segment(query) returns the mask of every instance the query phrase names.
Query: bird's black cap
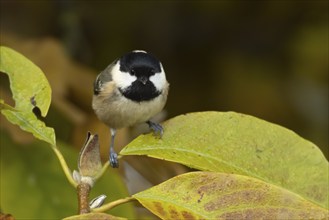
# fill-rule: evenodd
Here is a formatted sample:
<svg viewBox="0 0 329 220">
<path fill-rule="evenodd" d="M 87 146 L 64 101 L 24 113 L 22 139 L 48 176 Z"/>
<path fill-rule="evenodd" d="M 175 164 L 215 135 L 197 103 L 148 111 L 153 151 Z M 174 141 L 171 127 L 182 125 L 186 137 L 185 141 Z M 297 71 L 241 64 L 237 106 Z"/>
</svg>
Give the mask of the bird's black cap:
<svg viewBox="0 0 329 220">
<path fill-rule="evenodd" d="M 152 75 L 158 72 L 161 72 L 160 62 L 156 57 L 149 53 L 147 53 L 143 51 L 133 51 L 128 53 L 121 57 L 119 61 L 120 63 L 120 70 L 124 72 L 134 72 L 137 74 L 143 74 Z"/>
</svg>

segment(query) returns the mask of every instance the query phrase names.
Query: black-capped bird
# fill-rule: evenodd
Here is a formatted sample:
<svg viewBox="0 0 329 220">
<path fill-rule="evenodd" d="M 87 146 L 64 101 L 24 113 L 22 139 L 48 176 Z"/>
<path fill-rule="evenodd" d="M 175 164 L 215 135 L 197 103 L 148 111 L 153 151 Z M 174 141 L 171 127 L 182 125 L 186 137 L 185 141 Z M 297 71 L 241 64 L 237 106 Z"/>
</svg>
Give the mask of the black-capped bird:
<svg viewBox="0 0 329 220">
<path fill-rule="evenodd" d="M 151 54 L 141 50 L 135 50 L 124 55 L 112 63 L 97 76 L 94 85 L 94 92 L 92 106 L 98 118 L 109 127 L 111 132 L 110 153 L 109 158 L 110 164 L 113 168 L 117 168 L 119 164 L 117 159 L 117 155 L 114 150 L 114 142 L 116 130 L 124 127 L 133 126 L 133 125 L 146 122 L 149 126 L 157 135 L 162 136 L 163 130 L 161 125 L 150 121 L 151 118 L 162 110 L 166 103 L 169 87 L 164 70 L 160 61 Z"/>
</svg>

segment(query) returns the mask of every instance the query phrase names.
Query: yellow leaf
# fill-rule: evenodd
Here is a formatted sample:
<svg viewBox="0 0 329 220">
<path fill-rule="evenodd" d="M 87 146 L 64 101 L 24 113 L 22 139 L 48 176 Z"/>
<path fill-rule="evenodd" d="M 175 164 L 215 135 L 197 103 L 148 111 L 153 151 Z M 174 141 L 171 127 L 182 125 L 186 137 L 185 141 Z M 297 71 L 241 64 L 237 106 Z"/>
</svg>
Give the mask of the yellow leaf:
<svg viewBox="0 0 329 220">
<path fill-rule="evenodd" d="M 264 182 L 251 177 L 233 174 L 228 174 L 212 172 L 193 172 L 177 176 L 157 186 L 134 195 L 135 198 L 144 206 L 162 219 L 324 219 L 329 217 L 328 211 L 304 199 L 297 195 L 279 187 Z"/>
</svg>

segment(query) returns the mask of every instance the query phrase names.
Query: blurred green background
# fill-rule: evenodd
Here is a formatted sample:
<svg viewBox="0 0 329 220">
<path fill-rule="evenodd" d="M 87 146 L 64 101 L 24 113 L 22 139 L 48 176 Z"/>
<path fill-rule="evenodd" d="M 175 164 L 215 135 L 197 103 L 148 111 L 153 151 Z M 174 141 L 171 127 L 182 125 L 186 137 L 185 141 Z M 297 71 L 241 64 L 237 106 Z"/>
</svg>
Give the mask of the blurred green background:
<svg viewBox="0 0 329 220">
<path fill-rule="evenodd" d="M 103 142 L 107 141 L 108 132 L 95 117 L 91 109 L 92 83 L 97 74 L 116 58 L 131 50 L 142 49 L 151 52 L 162 61 L 170 86 L 170 92 L 165 114 L 159 115 L 159 120 L 188 112 L 213 110 L 218 111 L 234 111 L 252 115 L 286 127 L 318 145 L 328 159 L 328 0 L 246 1 L 71 1 L 1 0 L 1 34 L 0 43 L 13 48 L 22 53 L 42 68 L 51 83 L 53 91 L 53 104 L 46 123 L 54 128 L 59 139 L 76 147 L 80 148 L 87 130 L 103 134 Z M 18 131 L 1 119 L 1 130 L 10 134 L 12 138 L 21 143 L 29 143 L 29 137 L 24 138 L 23 134 L 15 135 Z M 166 175 L 154 169 L 153 173 L 143 171 L 149 182 L 155 184 L 166 179 Z M 7 78 L 1 73 L 1 95 L 10 100 Z M 117 145 L 124 146 L 133 136 L 131 130 L 122 132 Z M 176 166 L 168 176 L 182 172 Z M 129 164 L 138 166 L 140 160 L 132 159 Z M 107 144 L 104 144 L 104 158 L 107 158 Z M 142 166 L 138 171 L 143 174 Z"/>
<path fill-rule="evenodd" d="M 319 145 L 328 154 L 328 1 L 323 0 L 301 1 L 95 1 L 46 1 L 1 0 L 1 32 L 10 32 L 23 39 L 52 37 L 60 41 L 71 58 L 99 72 L 115 59 L 128 51 L 135 49 L 142 49 L 152 52 L 163 62 L 171 88 L 167 107 L 168 117 L 188 112 L 209 110 L 234 111 L 250 114 L 285 126 Z"/>
</svg>

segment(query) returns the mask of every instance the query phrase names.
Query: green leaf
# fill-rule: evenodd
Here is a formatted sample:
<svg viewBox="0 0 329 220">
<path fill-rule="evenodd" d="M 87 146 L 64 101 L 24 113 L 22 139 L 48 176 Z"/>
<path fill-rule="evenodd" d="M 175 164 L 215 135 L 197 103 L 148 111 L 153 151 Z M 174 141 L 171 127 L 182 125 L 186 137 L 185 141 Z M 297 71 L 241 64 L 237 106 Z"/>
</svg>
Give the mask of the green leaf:
<svg viewBox="0 0 329 220">
<path fill-rule="evenodd" d="M 51 144 L 51 145 L 55 146 L 56 144 L 54 129 L 49 127 L 44 126 L 46 125 L 41 121 L 37 119 L 37 118 L 33 113 L 20 111 L 13 108 L 6 104 L 0 102 L 0 106 L 1 112 L 7 119 L 9 121 L 14 124 L 18 125 L 24 130 L 31 133 L 37 138 Z"/>
<path fill-rule="evenodd" d="M 28 59 L 19 53 L 7 47 L 1 46 L 0 49 L 0 71 L 8 74 L 10 81 L 10 85 L 14 100 L 15 100 L 15 109 L 19 110 L 24 111 L 32 112 L 32 109 L 36 106 L 40 109 L 42 117 L 45 117 L 48 111 L 50 105 L 51 99 L 51 89 L 47 80 L 44 74 L 39 67 L 38 67 Z"/>
<path fill-rule="evenodd" d="M 254 117 L 232 112 L 202 112 L 183 115 L 171 119 L 164 123 L 165 132 L 162 139 L 157 139 L 151 134 L 139 136 L 121 151 L 121 155 L 144 155 L 180 163 L 201 170 L 240 174 L 257 178 L 266 182 L 282 187 L 322 206 L 328 208 L 328 191 L 329 179 L 328 162 L 320 150 L 312 143 L 302 138 L 290 130 Z"/>
<path fill-rule="evenodd" d="M 135 194 L 134 197 L 144 206 L 162 219 L 324 219 L 329 217 L 328 211 L 305 200 L 299 196 L 286 190 L 264 182 L 254 178 L 240 175 L 209 172 L 192 172 L 175 177 L 159 185 L 142 192 Z"/>
<path fill-rule="evenodd" d="M 22 146 L 14 143 L 2 132 L 0 132 L 0 147 L 1 151 L 0 158 L 0 171 L 1 175 L 0 182 L 0 203 L 1 211 L 12 214 L 17 219 L 61 219 L 65 217 L 77 214 L 77 191 L 68 182 L 61 168 L 57 158 L 50 148 L 44 147 L 49 144 L 42 142 L 35 142 L 27 146 Z M 91 191 L 90 200 L 102 194 L 108 195 L 105 203 L 129 196 L 124 183 L 118 173 L 107 171 L 99 180 Z M 71 170 L 76 169 L 77 163 L 78 151 L 68 147 L 64 144 L 59 143 L 59 147 Z M 111 214 L 117 216 L 123 216 L 127 218 L 134 218 L 134 210 L 132 204 L 127 203 L 110 211 Z"/>
<path fill-rule="evenodd" d="M 34 107 L 39 107 L 42 116 L 46 116 L 51 102 L 51 89 L 45 76 L 39 68 L 24 56 L 7 47 L 0 47 L 0 71 L 8 74 L 10 81 L 10 85 L 14 100 L 15 100 L 15 108 L 5 104 L 3 100 L 1 100 L 0 105 L 1 113 L 12 123 L 20 126 L 24 130 L 33 134 L 37 138 L 47 142 L 54 146 L 56 145 L 54 129 L 45 126 L 44 122 L 40 121 L 33 112 Z"/>
</svg>

